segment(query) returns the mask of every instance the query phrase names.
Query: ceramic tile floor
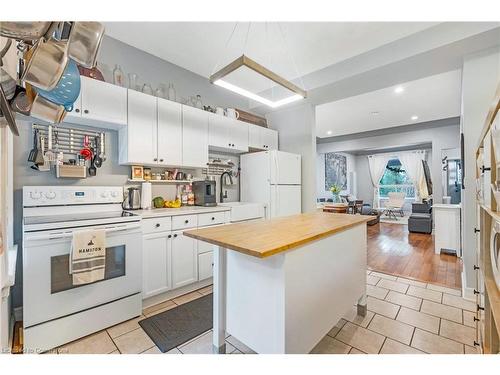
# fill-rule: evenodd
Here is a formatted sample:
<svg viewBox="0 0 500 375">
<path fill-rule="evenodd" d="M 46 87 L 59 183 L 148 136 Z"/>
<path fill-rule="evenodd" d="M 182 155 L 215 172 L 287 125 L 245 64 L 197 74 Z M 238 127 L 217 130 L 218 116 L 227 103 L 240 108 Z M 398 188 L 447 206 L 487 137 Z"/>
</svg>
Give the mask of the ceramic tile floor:
<svg viewBox="0 0 500 375">
<path fill-rule="evenodd" d="M 339 321 L 311 352 L 315 354 L 421 354 L 428 353 L 473 354 L 478 352 L 474 347 L 475 329 L 473 328 L 474 304 L 462 298 L 460 291 L 368 270 L 367 274 L 368 312 L 365 318 L 357 315 L 355 306 Z M 162 354 L 138 324 L 140 320 L 188 302 L 212 292 L 212 287 L 210 286 L 145 309 L 142 316 L 120 324 L 65 345 L 51 352 L 61 354 L 67 353 L 96 354 Z M 212 331 L 208 331 L 165 354 L 211 354 Z M 226 340 L 228 354 L 249 354 L 253 351 L 229 335 Z"/>
</svg>

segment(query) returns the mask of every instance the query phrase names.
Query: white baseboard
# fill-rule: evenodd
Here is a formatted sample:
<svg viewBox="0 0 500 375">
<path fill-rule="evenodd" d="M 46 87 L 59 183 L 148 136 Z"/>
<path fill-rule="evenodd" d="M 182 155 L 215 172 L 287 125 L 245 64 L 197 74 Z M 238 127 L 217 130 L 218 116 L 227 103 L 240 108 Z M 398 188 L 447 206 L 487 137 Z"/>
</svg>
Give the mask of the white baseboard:
<svg viewBox="0 0 500 375">
<path fill-rule="evenodd" d="M 476 299 L 474 292 L 474 288 L 472 288 L 466 287 L 465 273 L 462 270 L 461 276 L 462 290 L 462 294 L 463 298 L 471 301 L 475 301 Z"/>
</svg>

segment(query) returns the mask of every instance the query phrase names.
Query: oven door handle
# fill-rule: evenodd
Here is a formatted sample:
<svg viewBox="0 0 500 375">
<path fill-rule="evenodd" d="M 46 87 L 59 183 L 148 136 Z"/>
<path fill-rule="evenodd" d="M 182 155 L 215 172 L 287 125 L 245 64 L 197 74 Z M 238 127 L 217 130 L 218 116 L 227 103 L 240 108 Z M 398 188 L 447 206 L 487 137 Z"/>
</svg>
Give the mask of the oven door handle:
<svg viewBox="0 0 500 375">
<path fill-rule="evenodd" d="M 73 237 L 73 231 L 68 231 L 66 232 L 62 232 L 52 233 L 40 235 L 30 235 L 27 239 L 28 241 L 41 240 L 52 240 Z M 130 230 L 140 228 L 140 224 L 135 224 L 131 225 L 120 225 L 103 227 L 98 229 L 104 229 L 106 234 L 122 231 Z"/>
</svg>

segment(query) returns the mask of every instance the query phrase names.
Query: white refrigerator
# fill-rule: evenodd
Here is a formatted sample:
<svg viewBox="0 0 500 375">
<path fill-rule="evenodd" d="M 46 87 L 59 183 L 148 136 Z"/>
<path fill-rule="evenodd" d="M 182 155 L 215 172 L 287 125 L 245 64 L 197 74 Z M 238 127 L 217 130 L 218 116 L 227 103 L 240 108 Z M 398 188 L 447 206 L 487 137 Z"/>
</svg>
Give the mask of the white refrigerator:
<svg viewBox="0 0 500 375">
<path fill-rule="evenodd" d="M 245 154 L 240 156 L 240 164 L 241 168 L 240 177 L 240 198 L 241 202 L 261 203 L 266 205 L 266 217 L 269 218 L 292 215 L 301 213 L 301 155 L 294 154 L 276 150 Z"/>
</svg>

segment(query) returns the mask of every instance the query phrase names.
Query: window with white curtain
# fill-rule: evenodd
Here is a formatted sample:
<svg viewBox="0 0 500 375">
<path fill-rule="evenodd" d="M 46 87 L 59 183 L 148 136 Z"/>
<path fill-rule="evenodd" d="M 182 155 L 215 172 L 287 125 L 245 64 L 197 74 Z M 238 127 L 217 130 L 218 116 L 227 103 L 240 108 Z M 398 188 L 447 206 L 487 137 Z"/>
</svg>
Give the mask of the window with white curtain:
<svg viewBox="0 0 500 375">
<path fill-rule="evenodd" d="M 416 194 L 414 185 L 411 181 L 406 172 L 403 168 L 400 160 L 396 157 L 389 159 L 387 164 L 383 175 L 380 181 L 379 195 L 382 199 L 388 197 L 388 193 L 393 192 L 405 192 L 407 198 L 415 198 Z"/>
</svg>

